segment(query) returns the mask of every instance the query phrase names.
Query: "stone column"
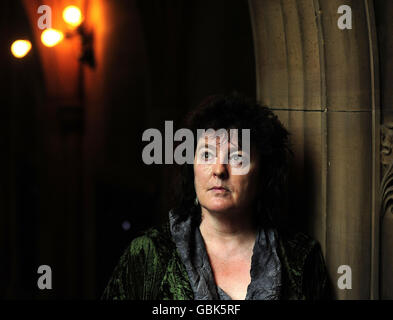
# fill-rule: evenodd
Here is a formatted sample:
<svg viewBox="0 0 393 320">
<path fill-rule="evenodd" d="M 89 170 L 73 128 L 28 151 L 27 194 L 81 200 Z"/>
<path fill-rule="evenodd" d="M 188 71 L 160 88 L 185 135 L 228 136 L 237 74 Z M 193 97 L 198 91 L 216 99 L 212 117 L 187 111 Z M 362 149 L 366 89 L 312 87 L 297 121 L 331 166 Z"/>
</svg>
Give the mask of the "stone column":
<svg viewBox="0 0 393 320">
<path fill-rule="evenodd" d="M 379 138 L 379 95 L 377 49 L 374 16 L 372 1 L 345 0 L 249 0 L 250 12 L 254 35 L 258 97 L 261 103 L 272 108 L 290 132 L 295 157 L 290 189 L 289 216 L 297 225 L 320 242 L 325 257 L 336 298 L 341 299 L 368 299 L 378 297 L 378 238 Z M 337 287 L 338 269 L 342 265 L 349 265 L 352 271 L 352 289 L 342 290 Z M 341 30 L 337 23 L 340 16 L 337 9 L 344 3 L 352 8 L 352 29 Z"/>
</svg>

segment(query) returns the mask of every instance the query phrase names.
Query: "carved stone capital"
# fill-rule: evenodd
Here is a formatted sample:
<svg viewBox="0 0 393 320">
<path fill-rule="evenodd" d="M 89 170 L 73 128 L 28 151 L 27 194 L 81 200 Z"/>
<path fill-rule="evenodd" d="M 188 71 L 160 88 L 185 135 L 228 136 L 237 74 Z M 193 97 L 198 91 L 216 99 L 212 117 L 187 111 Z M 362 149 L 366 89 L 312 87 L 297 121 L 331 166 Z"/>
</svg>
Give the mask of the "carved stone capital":
<svg viewBox="0 0 393 320">
<path fill-rule="evenodd" d="M 381 196 L 381 220 L 387 212 L 393 213 L 393 123 L 391 121 L 381 125 L 381 161 L 383 173 L 383 177 L 381 183 L 381 188 L 380 192 Z"/>
<path fill-rule="evenodd" d="M 382 125 L 381 128 L 381 162 L 385 170 L 392 162 L 393 164 L 393 122 L 386 122 L 388 123 Z"/>
</svg>

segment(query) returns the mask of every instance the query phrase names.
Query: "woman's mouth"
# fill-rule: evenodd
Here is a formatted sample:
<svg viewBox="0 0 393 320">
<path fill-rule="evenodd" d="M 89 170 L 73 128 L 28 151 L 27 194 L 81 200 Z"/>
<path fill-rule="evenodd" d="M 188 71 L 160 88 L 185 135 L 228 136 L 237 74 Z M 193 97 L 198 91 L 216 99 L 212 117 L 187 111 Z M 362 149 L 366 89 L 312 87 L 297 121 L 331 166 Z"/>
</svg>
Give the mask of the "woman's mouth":
<svg viewBox="0 0 393 320">
<path fill-rule="evenodd" d="M 230 191 L 226 188 L 221 186 L 216 186 L 210 189 L 211 190 L 219 192 L 223 192 Z"/>
</svg>

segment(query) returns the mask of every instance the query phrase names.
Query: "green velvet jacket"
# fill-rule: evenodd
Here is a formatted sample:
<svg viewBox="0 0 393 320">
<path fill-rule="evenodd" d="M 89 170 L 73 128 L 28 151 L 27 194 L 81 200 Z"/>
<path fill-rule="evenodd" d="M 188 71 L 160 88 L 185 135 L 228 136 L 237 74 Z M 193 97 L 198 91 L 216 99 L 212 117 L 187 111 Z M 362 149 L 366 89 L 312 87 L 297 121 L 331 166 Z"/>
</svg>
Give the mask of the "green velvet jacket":
<svg viewBox="0 0 393 320">
<path fill-rule="evenodd" d="M 168 223 L 159 228 L 152 228 L 133 240 L 122 256 L 103 294 L 101 299 L 120 300 L 194 300 L 194 295 L 188 277 L 187 272 L 177 252 L 176 246 L 172 239 Z M 280 232 L 278 253 L 282 266 L 282 280 L 281 299 L 286 300 L 325 299 L 329 298 L 328 279 L 323 257 L 318 243 L 301 233 L 293 234 Z"/>
</svg>

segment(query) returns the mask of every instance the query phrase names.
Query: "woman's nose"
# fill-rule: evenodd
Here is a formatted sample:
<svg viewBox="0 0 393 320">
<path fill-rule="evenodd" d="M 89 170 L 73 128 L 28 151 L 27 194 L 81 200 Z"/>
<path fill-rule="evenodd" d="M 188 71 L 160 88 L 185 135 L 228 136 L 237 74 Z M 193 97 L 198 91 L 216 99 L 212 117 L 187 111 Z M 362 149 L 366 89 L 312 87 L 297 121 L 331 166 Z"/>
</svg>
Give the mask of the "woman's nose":
<svg viewBox="0 0 393 320">
<path fill-rule="evenodd" d="M 228 177 L 228 173 L 227 166 L 228 165 L 221 163 L 220 164 L 218 160 L 217 163 L 213 164 L 213 170 L 212 168 L 213 174 L 214 176 L 220 178 L 220 179 L 224 179 Z"/>
</svg>

